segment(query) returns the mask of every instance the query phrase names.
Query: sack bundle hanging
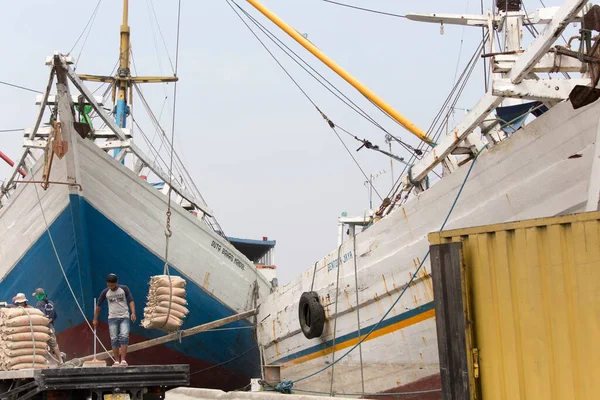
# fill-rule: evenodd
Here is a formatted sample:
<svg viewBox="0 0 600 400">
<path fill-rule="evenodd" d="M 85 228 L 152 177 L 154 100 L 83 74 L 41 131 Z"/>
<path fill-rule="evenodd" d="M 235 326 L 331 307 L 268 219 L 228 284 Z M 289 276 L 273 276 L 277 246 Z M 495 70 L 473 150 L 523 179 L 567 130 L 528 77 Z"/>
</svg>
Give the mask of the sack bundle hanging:
<svg viewBox="0 0 600 400">
<path fill-rule="evenodd" d="M 48 368 L 47 361 L 45 356 L 48 348 L 48 344 L 50 329 L 48 328 L 49 320 L 41 311 L 35 308 L 0 308 L 0 370 L 7 371 L 25 369 L 39 369 Z"/>
<path fill-rule="evenodd" d="M 141 323 L 144 328 L 149 329 L 157 329 L 168 333 L 178 331 L 183 324 L 183 320 L 189 312 L 187 308 L 186 293 L 185 287 L 187 282 L 182 278 L 177 276 L 160 275 L 151 277 L 149 284 L 149 293 L 147 297 L 147 303 L 144 309 L 144 318 Z"/>
</svg>

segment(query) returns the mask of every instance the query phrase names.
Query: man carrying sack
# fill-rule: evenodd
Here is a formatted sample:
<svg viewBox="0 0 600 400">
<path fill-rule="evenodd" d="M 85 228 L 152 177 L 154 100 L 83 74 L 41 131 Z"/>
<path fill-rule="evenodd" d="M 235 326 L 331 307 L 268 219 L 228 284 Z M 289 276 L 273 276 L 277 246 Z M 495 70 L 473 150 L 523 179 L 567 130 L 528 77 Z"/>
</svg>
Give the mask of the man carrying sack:
<svg viewBox="0 0 600 400">
<path fill-rule="evenodd" d="M 108 320 L 109 330 L 115 362 L 112 366 L 127 366 L 126 358 L 129 341 L 130 324 L 129 319 L 134 323 L 136 320 L 135 305 L 130 291 L 127 286 L 118 284 L 118 276 L 112 273 L 108 275 L 106 280 L 107 286 L 100 295 L 94 314 L 93 324 L 95 328 L 98 323 L 98 315 L 104 302 L 108 301 Z M 131 310 L 131 318 L 128 309 L 128 303 Z"/>
</svg>

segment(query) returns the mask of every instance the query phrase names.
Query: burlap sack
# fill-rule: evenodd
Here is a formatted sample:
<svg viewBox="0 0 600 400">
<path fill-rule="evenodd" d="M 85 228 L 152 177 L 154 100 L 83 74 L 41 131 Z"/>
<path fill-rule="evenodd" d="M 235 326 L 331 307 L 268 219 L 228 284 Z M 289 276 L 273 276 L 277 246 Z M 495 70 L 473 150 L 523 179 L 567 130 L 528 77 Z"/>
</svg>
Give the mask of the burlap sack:
<svg viewBox="0 0 600 400">
<path fill-rule="evenodd" d="M 42 355 L 35 355 L 37 356 L 29 355 L 22 355 L 24 356 L 11 357 L 7 357 L 3 358 L 3 364 L 8 367 L 12 367 L 19 364 L 27 364 L 31 367 L 32 363 L 39 364 L 46 364 L 46 358 Z"/>
<path fill-rule="evenodd" d="M 36 315 L 32 314 L 30 317 L 26 315 L 22 316 L 11 317 L 10 319 L 3 320 L 2 324 L 7 327 L 13 327 L 30 326 L 30 324 L 35 325 L 47 326 L 51 320 L 41 315 Z"/>
<path fill-rule="evenodd" d="M 170 303 L 167 301 L 161 301 L 154 307 L 163 307 L 168 309 L 169 307 L 173 310 L 175 310 L 179 312 L 180 313 L 184 314 L 184 316 L 179 318 L 185 318 L 185 317 L 189 312 L 189 310 L 185 307 L 175 303 Z"/>
<path fill-rule="evenodd" d="M 43 312 L 36 308 L 31 308 L 27 307 L 27 308 L 18 307 L 16 308 L 0 308 L 0 319 L 5 320 L 21 316 L 27 316 L 28 314 L 34 316 L 32 315 L 46 316 Z"/>
<path fill-rule="evenodd" d="M 152 277 L 149 283 L 151 287 L 167 287 L 171 286 L 175 288 L 185 288 L 187 282 L 183 278 L 176 276 L 171 276 L 170 281 L 168 275 L 160 275 Z"/>
<path fill-rule="evenodd" d="M 30 333 L 19 333 L 15 334 L 7 335 L 5 341 L 8 342 L 30 341 L 34 340 L 36 342 L 47 343 L 50 338 L 51 337 L 47 334 L 39 332 L 34 332 L 33 335 Z"/>
<path fill-rule="evenodd" d="M 169 307 L 153 306 L 151 307 L 146 307 L 144 310 L 144 315 L 148 315 L 152 314 L 159 315 L 164 315 L 166 316 L 169 312 Z M 175 316 L 179 318 L 180 319 L 184 319 L 186 315 L 186 314 L 183 313 L 171 307 L 170 314 Z"/>
<path fill-rule="evenodd" d="M 155 314 L 150 316 L 146 316 L 142 322 L 142 326 L 147 329 L 157 329 L 162 330 L 166 332 L 172 332 L 176 331 L 180 328 L 183 323 L 182 320 L 172 315 L 169 318 L 168 322 L 165 325 L 166 318 L 166 314 Z"/>
<path fill-rule="evenodd" d="M 186 295 L 185 287 L 187 282 L 182 278 L 177 276 L 158 275 L 151 277 L 149 284 L 149 289 L 146 306 L 144 310 L 144 318 L 140 324 L 147 329 L 156 329 L 168 332 L 173 332 L 178 330 L 183 324 L 183 320 L 190 311 L 184 306 L 188 304 L 184 298 Z"/>
<path fill-rule="evenodd" d="M 40 363 L 38 364 L 33 364 L 35 365 L 23 363 L 22 364 L 18 364 L 8 368 L 10 370 L 15 370 L 34 369 L 47 369 L 49 365 Z"/>
<path fill-rule="evenodd" d="M 0 327 L 0 335 L 4 335 L 2 336 L 18 333 L 30 333 L 33 328 L 33 332 L 39 332 L 49 334 L 51 329 L 46 326 L 36 325 L 31 326 L 27 325 L 28 326 L 12 327 Z"/>
<path fill-rule="evenodd" d="M 0 348 L 4 350 L 10 350 L 28 348 L 34 348 L 34 342 L 30 340 L 28 341 L 4 342 L 0 344 Z M 35 345 L 36 349 L 39 348 L 45 350 L 48 348 L 47 343 L 40 342 L 36 342 Z"/>
<path fill-rule="evenodd" d="M 167 295 L 163 295 L 153 296 L 153 300 L 154 300 L 159 303 L 164 301 L 169 302 L 171 299 L 172 303 L 178 304 L 183 306 L 187 306 L 188 302 L 184 298 L 176 296 L 174 296 L 170 297 L 167 293 Z"/>
<path fill-rule="evenodd" d="M 185 298 L 186 294 L 186 293 L 185 289 L 181 288 L 174 288 L 170 289 L 169 287 L 158 287 L 154 288 L 152 287 L 151 286 L 150 291 L 151 294 L 156 296 L 165 295 L 170 296 L 171 294 L 174 298 L 176 296 L 178 297 Z M 172 293 L 170 292 L 172 289 Z"/>
<path fill-rule="evenodd" d="M 4 356 L 9 357 L 16 357 L 20 356 L 29 355 L 33 356 L 35 351 L 36 356 L 37 355 L 42 355 L 46 353 L 46 347 L 42 348 L 38 347 L 34 350 L 33 348 L 25 348 L 13 350 L 6 350 L 2 352 Z"/>
</svg>

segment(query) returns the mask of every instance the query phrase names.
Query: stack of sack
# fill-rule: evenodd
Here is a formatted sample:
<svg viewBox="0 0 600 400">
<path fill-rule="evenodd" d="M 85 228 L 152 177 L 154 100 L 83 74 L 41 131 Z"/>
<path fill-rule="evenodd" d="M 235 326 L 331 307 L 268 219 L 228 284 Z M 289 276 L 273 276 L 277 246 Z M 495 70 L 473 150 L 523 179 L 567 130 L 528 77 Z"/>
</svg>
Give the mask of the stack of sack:
<svg viewBox="0 0 600 400">
<path fill-rule="evenodd" d="M 160 275 L 151 277 L 149 292 L 147 299 L 147 304 L 144 310 L 144 318 L 141 323 L 144 328 L 149 329 L 157 329 L 168 333 L 178 331 L 183 324 L 183 320 L 190 311 L 186 308 L 187 302 L 185 299 L 186 295 L 186 282 L 183 278 L 175 276 Z"/>
<path fill-rule="evenodd" d="M 50 321 L 41 311 L 35 308 L 20 308 L 0 308 L 0 370 L 8 371 L 12 370 L 31 369 L 31 368 L 40 369 L 48 367 L 45 355 L 47 351 L 48 347 L 47 343 L 50 338 L 48 325 Z"/>
</svg>

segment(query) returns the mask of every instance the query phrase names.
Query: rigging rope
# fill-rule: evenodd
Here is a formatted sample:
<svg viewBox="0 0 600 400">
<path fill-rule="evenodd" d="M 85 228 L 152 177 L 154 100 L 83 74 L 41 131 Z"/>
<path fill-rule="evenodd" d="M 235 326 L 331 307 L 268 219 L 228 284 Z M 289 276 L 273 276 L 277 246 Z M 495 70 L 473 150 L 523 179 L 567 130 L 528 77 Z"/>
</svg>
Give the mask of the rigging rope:
<svg viewBox="0 0 600 400">
<path fill-rule="evenodd" d="M 356 251 L 356 233 L 354 230 L 353 235 L 353 258 L 354 264 L 355 286 L 356 307 L 357 321 L 357 332 L 359 339 L 361 336 L 360 309 L 358 279 L 358 273 Z M 365 390 L 364 383 L 364 372 L 363 363 L 362 348 L 362 344 L 360 344 L 359 347 L 360 373 L 361 371 L 361 383 L 362 393 L 364 394 Z"/>
<path fill-rule="evenodd" d="M 156 22 L 157 28 L 162 41 L 172 70 L 175 76 L 176 72 L 176 68 L 174 66 L 164 38 L 156 12 L 153 2 L 153 0 L 147 0 L 152 10 L 152 13 Z"/>
<path fill-rule="evenodd" d="M 41 94 L 43 94 L 43 92 L 18 85 L 9 83 L 4 81 L 0 81 L 0 84 L 3 84 L 8 86 L 13 87 L 27 91 L 36 93 Z"/>
<path fill-rule="evenodd" d="M 380 129 L 387 133 L 387 131 L 373 118 L 365 111 L 346 95 L 325 77 L 275 35 L 245 10 L 234 1 L 234 3 L 246 16 L 249 19 L 277 46 L 289 57 L 306 72 L 321 85 L 356 113 Z"/>
<path fill-rule="evenodd" d="M 86 35 L 80 51 L 75 61 L 74 69 L 75 71 L 77 67 L 80 60 L 81 56 L 93 27 L 93 25 L 97 16 L 98 11 L 100 4 L 102 0 L 99 0 L 97 5 L 91 17 L 91 18 L 86 25 L 82 34 L 82 36 L 85 31 L 86 28 L 87 30 L 88 25 L 90 25 Z M 80 40 L 81 36 L 77 39 L 76 45 L 79 40 Z M 73 47 L 69 53 L 70 54 L 73 49 L 74 49 L 75 45 Z M 90 24 L 91 21 L 91 26 Z"/>
<path fill-rule="evenodd" d="M 341 266 L 340 258 L 342 245 L 338 246 L 337 259 L 336 289 L 335 302 L 334 315 L 335 315 L 333 331 L 332 354 L 331 382 L 330 383 L 330 395 L 333 395 L 335 364 L 335 349 L 337 334 L 338 305 L 339 291 L 339 282 Z"/>
<path fill-rule="evenodd" d="M 336 5 L 354 9 L 379 14 L 396 17 L 403 18 L 407 18 L 405 17 L 407 16 L 398 14 L 380 11 L 378 10 L 364 8 L 342 3 L 337 2 L 329 0 L 322 0 L 323 2 L 330 3 Z"/>
<path fill-rule="evenodd" d="M 67 54 L 70 54 L 74 49 L 77 45 L 83 36 L 87 29 L 90 24 L 95 17 L 93 16 L 95 16 L 100 5 L 102 1 L 103 0 L 98 0 L 98 1 L 95 8 L 87 22 L 84 28 L 74 44 Z"/>
<path fill-rule="evenodd" d="M 163 274 L 167 274 L 169 281 L 169 306 L 163 327 L 168 323 L 170 317 L 173 293 L 173 288 L 171 282 L 171 278 L 168 261 L 169 240 L 172 235 L 172 232 L 170 227 L 172 210 L 171 212 L 172 183 L 173 173 L 172 174 L 174 147 L 175 123 L 177 92 L 177 80 L 174 84 L 173 105 L 172 122 L 171 141 L 170 162 L 170 166 L 168 171 L 169 175 L 169 186 L 167 196 L 167 203 L 165 238 L 165 262 Z M 174 76 L 177 76 L 178 69 L 179 53 L 180 24 L 181 10 L 181 0 L 178 0 L 177 28 L 176 53 Z"/>
<path fill-rule="evenodd" d="M 340 141 L 363 175 L 368 180 L 369 178 L 362 168 L 352 153 L 348 148 L 336 130 L 334 124 L 333 127 L 329 119 L 320 109 L 308 94 L 292 76 L 265 44 L 238 12 L 231 3 L 235 4 L 239 8 L 245 13 L 245 12 L 234 0 L 226 0 L 229 6 L 260 43 L 263 47 L 292 81 L 325 120 L 329 122 L 329 125 L 333 130 Z M 383 199 L 375 188 L 376 195 L 382 200 Z"/>
<path fill-rule="evenodd" d="M 480 43 L 480 44 L 473 54 L 469 62 L 461 74 L 458 80 L 448 95 L 431 124 L 426 133 L 430 134 L 435 131 L 433 138 L 437 142 L 443 131 L 443 121 L 447 119 L 458 101 L 476 65 L 477 60 L 484 49 L 485 43 L 489 36 L 489 32 Z M 394 198 L 403 185 L 401 180 L 408 168 L 406 165 L 399 175 L 395 184 L 388 194 L 388 198 Z M 412 164 L 416 158 L 413 154 L 407 163 Z M 416 148 L 423 149 L 425 145 L 422 143 Z M 447 109 L 444 119 L 442 117 L 445 109 Z M 407 198 L 408 192 L 405 198 Z"/>
<path fill-rule="evenodd" d="M 290 381 L 286 381 L 288 385 L 296 383 L 305 380 L 314 376 L 333 366 L 344 358 L 353 351 L 372 334 L 392 311 L 396 305 L 401 299 L 408 288 L 414 281 L 430 254 L 429 249 L 421 261 L 418 267 L 409 280 L 404 286 L 398 297 L 396 299 L 391 306 L 381 318 L 365 336 L 361 338 L 358 342 L 338 359 L 322 368 L 306 376 Z M 447 223 L 460 197 L 477 159 L 481 153 L 487 146 L 486 145 L 475 155 L 460 187 L 449 211 L 439 231 L 442 231 Z"/>
<path fill-rule="evenodd" d="M 246 16 L 249 19 L 285 54 L 321 85 L 356 113 L 402 145 L 407 151 L 415 151 L 413 147 L 394 136 L 365 111 L 320 73 L 301 57 L 258 21 L 254 17 L 233 1 L 237 8 L 241 10 Z M 377 105 L 373 101 L 369 100 L 372 105 L 373 105 L 397 124 L 399 123 Z M 306 68 L 307 66 L 311 71 Z"/>
<path fill-rule="evenodd" d="M 61 260 L 56 247 L 53 237 L 50 231 L 48 222 L 46 217 L 45 212 L 42 206 L 41 201 L 38 190 L 37 185 L 33 184 L 36 193 L 37 201 L 38 205 L 40 209 L 45 226 L 45 230 L 48 235 L 51 244 L 56 258 L 66 283 L 77 306 L 79 310 L 91 332 L 95 331 L 94 330 L 86 316 L 76 296 L 68 278 Z M 105 352 L 107 352 L 109 356 L 114 363 L 115 360 L 99 338 L 97 338 Z"/>
</svg>

